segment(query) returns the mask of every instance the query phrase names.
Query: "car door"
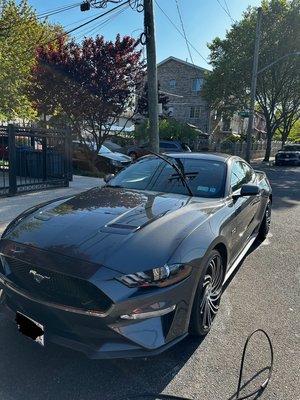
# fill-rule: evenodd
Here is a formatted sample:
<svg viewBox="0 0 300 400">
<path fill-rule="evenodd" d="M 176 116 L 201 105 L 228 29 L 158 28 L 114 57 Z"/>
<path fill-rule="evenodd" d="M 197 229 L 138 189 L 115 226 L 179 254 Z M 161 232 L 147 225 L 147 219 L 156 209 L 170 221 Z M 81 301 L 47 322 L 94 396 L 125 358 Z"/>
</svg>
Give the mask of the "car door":
<svg viewBox="0 0 300 400">
<path fill-rule="evenodd" d="M 254 230 L 257 224 L 257 219 L 256 217 L 259 211 L 260 201 L 260 195 L 255 196 L 243 196 L 233 199 L 235 211 L 235 218 L 231 233 L 232 237 L 232 249 L 233 257 L 237 255 L 243 249 Z M 238 194 L 243 184 L 254 183 L 255 174 L 252 168 L 247 163 L 240 160 L 235 160 L 232 165 L 230 181 L 231 194 Z"/>
</svg>

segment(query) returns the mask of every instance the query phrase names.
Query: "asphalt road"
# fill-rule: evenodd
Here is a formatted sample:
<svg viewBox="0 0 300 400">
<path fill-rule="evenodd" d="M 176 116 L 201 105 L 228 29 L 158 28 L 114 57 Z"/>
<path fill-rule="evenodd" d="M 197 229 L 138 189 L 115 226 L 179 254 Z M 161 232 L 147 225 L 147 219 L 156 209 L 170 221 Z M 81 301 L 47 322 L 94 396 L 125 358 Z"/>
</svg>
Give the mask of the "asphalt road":
<svg viewBox="0 0 300 400">
<path fill-rule="evenodd" d="M 0 400 L 42 399 L 65 400 L 69 399 L 84 400 L 114 400 L 128 394 L 135 394 L 147 391 L 180 395 L 199 400 L 219 400 L 232 399 L 236 389 L 241 353 L 245 339 L 250 332 L 257 328 L 264 328 L 272 338 L 275 354 L 274 372 L 269 387 L 260 398 L 276 400 L 300 400 L 299 374 L 300 346 L 300 174 L 300 168 L 280 167 L 264 167 L 274 188 L 273 220 L 270 235 L 262 245 L 252 250 L 230 282 L 223 296 L 221 308 L 211 332 L 202 342 L 192 338 L 188 338 L 166 353 L 149 359 L 102 361 L 89 360 L 80 354 L 52 345 L 43 349 L 20 335 L 13 324 L 0 317 Z M 249 348 L 245 377 L 245 382 L 262 370 L 246 387 L 246 391 L 261 383 L 266 373 L 263 369 L 268 365 L 267 346 L 260 336 Z"/>
</svg>

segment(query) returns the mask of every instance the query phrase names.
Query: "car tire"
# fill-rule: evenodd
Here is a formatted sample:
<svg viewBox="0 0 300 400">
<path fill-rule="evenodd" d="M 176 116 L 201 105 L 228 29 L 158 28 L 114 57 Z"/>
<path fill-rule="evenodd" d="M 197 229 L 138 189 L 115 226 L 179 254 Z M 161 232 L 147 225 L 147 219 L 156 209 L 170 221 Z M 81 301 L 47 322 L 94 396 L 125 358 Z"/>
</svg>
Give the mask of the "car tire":
<svg viewBox="0 0 300 400">
<path fill-rule="evenodd" d="M 216 250 L 213 250 L 210 254 L 203 270 L 196 292 L 193 304 L 190 323 L 190 333 L 201 337 L 206 335 L 210 330 L 214 319 L 218 311 L 222 293 L 225 274 L 225 268 L 223 260 L 220 253 Z"/>
<path fill-rule="evenodd" d="M 259 241 L 264 241 L 266 238 L 270 229 L 271 218 L 272 204 L 271 200 L 269 198 L 268 200 L 264 216 L 259 229 L 258 235 L 257 237 Z"/>
<path fill-rule="evenodd" d="M 131 157 L 133 162 L 137 160 L 138 156 L 139 155 L 135 152 L 130 152 L 128 155 Z"/>
</svg>

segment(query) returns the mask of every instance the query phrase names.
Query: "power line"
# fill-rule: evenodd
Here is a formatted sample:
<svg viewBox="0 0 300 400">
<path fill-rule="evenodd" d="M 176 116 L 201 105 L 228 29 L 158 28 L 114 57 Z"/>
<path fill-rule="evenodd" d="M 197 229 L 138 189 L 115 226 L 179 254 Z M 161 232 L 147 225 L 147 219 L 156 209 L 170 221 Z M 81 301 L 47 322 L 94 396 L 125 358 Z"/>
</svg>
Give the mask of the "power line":
<svg viewBox="0 0 300 400">
<path fill-rule="evenodd" d="M 184 35 L 178 27 L 172 20 L 169 16 L 162 8 L 158 3 L 157 0 L 155 0 L 156 5 L 169 21 L 179 34 L 185 39 Z M 191 42 L 187 39 L 188 42 L 192 49 L 208 64 L 209 63 L 207 59 L 203 56 Z"/>
<path fill-rule="evenodd" d="M 51 13 L 64 8 L 74 6 L 74 3 L 70 4 L 68 4 L 67 6 L 67 4 L 61 7 L 58 7 L 53 9 L 49 9 L 44 11 L 39 14 L 39 15 L 43 15 L 46 14 Z M 81 4 L 80 2 L 79 5 Z M 76 4 L 78 4 L 77 2 Z"/>
<path fill-rule="evenodd" d="M 233 18 L 228 5 L 227 0 L 224 0 L 224 3 L 229 15 L 229 16 L 231 19 L 233 23 L 234 23 L 238 22 Z"/>
<path fill-rule="evenodd" d="M 195 65 L 194 62 L 191 52 L 185 29 L 181 12 L 179 6 L 178 0 L 175 0 L 176 6 L 180 21 L 182 29 L 182 30 L 186 44 L 187 48 L 192 64 Z"/>
<path fill-rule="evenodd" d="M 222 9 L 231 20 L 234 24 L 236 22 L 231 15 L 230 10 L 229 12 L 228 6 L 226 2 L 226 0 L 224 0 L 226 5 L 226 9 L 223 5 L 224 4 L 221 4 L 220 0 L 217 0 L 218 3 Z"/>
<path fill-rule="evenodd" d="M 125 7 L 114 14 L 99 24 L 98 21 L 91 29 L 85 30 L 86 31 L 80 33 L 79 36 L 76 37 L 76 40 L 80 40 L 88 35 L 89 35 L 95 31 L 96 29 L 100 29 L 108 25 L 113 19 L 117 17 L 121 14 L 126 11 L 127 7 Z"/>
<path fill-rule="evenodd" d="M 129 0 L 127 0 L 120 4 L 119 4 L 113 8 L 105 12 L 78 26 L 58 36 L 43 45 L 49 44 L 57 40 L 62 37 L 66 36 L 83 27 L 107 15 L 124 6 L 129 4 Z"/>
<path fill-rule="evenodd" d="M 92 17 L 90 15 L 84 18 L 79 19 L 63 26 L 63 30 L 64 29 L 67 27 L 83 22 L 88 20 Z"/>
<path fill-rule="evenodd" d="M 78 3 L 74 4 L 67 6 L 51 10 L 50 11 L 46 13 L 42 13 L 37 15 L 37 19 L 42 19 L 46 18 L 50 16 L 56 15 L 56 14 L 71 10 L 72 9 L 80 6 L 81 3 Z"/>
</svg>

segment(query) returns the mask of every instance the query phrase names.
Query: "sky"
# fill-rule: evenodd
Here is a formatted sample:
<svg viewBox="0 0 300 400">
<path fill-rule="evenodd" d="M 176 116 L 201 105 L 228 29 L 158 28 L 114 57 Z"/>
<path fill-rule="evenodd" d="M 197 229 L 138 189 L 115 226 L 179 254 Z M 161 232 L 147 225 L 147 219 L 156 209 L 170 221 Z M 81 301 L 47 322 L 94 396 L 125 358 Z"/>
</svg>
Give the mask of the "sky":
<svg viewBox="0 0 300 400">
<path fill-rule="evenodd" d="M 155 13 L 157 56 L 158 63 L 170 55 L 188 61 L 205 68 L 210 68 L 207 62 L 209 52 L 207 45 L 217 36 L 223 38 L 234 20 L 239 20 L 249 5 L 256 6 L 260 4 L 261 0 L 177 0 L 181 13 L 183 22 L 187 37 L 197 52 L 191 47 L 192 61 L 190 57 L 184 38 L 179 34 L 159 8 L 155 4 Z M 117 33 L 138 37 L 142 33 L 143 23 L 143 14 L 129 8 L 103 24 L 104 19 L 100 19 L 82 28 L 73 34 L 80 41 L 85 35 L 89 36 L 102 35 L 107 39 L 114 39 Z M 50 22 L 60 23 L 67 31 L 107 10 L 93 9 L 86 12 L 81 12 L 79 6 L 70 10 L 48 17 Z M 37 13 L 41 14 L 60 7 L 80 3 L 80 0 L 28 0 L 32 7 L 36 9 Z M 176 5 L 176 0 L 156 0 L 159 5 L 165 12 L 177 27 L 181 30 L 181 24 Z"/>
</svg>

